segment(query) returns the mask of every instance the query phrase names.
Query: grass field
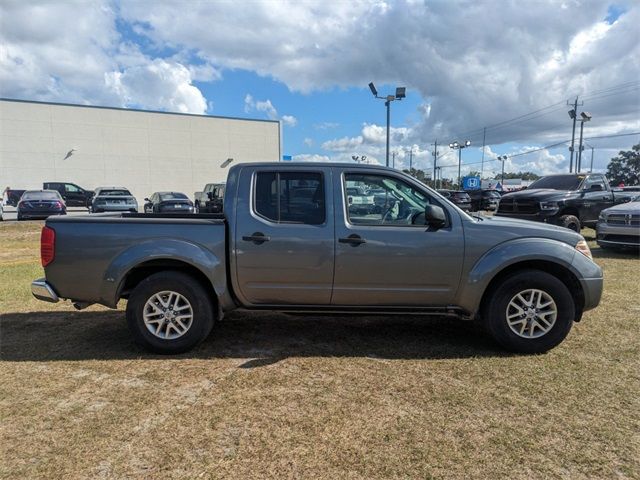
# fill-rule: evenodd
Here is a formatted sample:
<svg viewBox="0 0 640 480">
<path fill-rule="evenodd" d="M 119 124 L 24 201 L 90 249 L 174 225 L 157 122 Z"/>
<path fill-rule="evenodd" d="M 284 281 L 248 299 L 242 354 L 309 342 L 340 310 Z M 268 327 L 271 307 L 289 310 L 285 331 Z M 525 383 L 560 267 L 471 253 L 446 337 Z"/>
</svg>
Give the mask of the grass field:
<svg viewBox="0 0 640 480">
<path fill-rule="evenodd" d="M 96 307 L 77 313 L 69 304 L 45 304 L 30 297 L 29 282 L 42 274 L 38 261 L 40 222 L 3 222 L 0 227 L 0 478 L 319 478 L 328 479 L 385 478 L 640 478 L 640 263 L 637 253 L 605 253 L 593 243 L 593 231 L 585 230 L 597 261 L 605 269 L 605 294 L 600 308 L 587 313 L 562 345 L 544 356 L 505 355 L 473 323 L 407 316 L 391 318 L 314 317 L 300 318 L 278 314 L 234 315 L 217 325 L 209 339 L 191 354 L 167 358 L 147 354 L 131 343 L 122 312 Z"/>
</svg>

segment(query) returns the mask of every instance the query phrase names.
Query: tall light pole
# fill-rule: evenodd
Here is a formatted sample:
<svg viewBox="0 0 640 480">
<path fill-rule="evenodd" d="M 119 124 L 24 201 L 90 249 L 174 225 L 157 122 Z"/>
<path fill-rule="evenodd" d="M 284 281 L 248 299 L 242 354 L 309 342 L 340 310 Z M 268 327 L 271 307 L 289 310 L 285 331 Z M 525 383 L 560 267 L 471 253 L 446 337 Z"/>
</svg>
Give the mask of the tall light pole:
<svg viewBox="0 0 640 480">
<path fill-rule="evenodd" d="M 593 170 L 594 152 L 594 147 L 590 145 L 585 143 L 585 145 L 591 149 L 590 170 L 589 168 L 589 170 L 590 174 Z"/>
<path fill-rule="evenodd" d="M 571 145 L 569 149 L 571 153 L 570 156 L 570 168 L 569 173 L 573 173 L 573 167 L 574 163 L 573 162 L 574 158 L 575 132 L 577 116 L 577 108 L 579 105 L 583 105 L 583 102 L 578 103 L 578 97 L 576 97 L 575 102 L 571 105 L 567 100 L 567 105 L 574 107 L 568 112 L 569 116 L 573 121 L 572 132 L 572 138 Z"/>
<path fill-rule="evenodd" d="M 581 170 L 581 161 L 583 148 L 583 133 L 584 123 L 590 121 L 592 117 L 590 113 L 586 112 L 581 112 L 580 117 L 580 134 L 579 147 L 576 171 L 578 174 Z"/>
<path fill-rule="evenodd" d="M 352 155 L 352 161 L 353 159 L 356 163 L 360 163 L 362 162 L 366 163 L 366 159 L 367 159 L 366 155 L 359 156 L 355 155 Z"/>
<path fill-rule="evenodd" d="M 406 87 L 397 87 L 395 95 L 388 95 L 384 97 L 378 96 L 377 90 L 372 82 L 368 85 L 375 99 L 380 99 L 385 100 L 386 112 L 386 166 L 389 167 L 389 155 L 390 133 L 390 105 L 392 101 L 399 100 L 406 97 Z"/>
<path fill-rule="evenodd" d="M 497 159 L 498 160 L 502 162 L 502 166 L 501 181 L 502 190 L 504 191 L 504 164 L 508 157 L 505 155 L 501 156 L 498 156 Z"/>
<path fill-rule="evenodd" d="M 458 181 L 457 181 L 459 188 L 462 188 L 461 181 L 461 153 L 462 149 L 469 147 L 472 143 L 468 140 L 467 139 L 464 143 L 460 143 L 456 141 L 449 144 L 449 147 L 454 150 L 458 150 L 459 161 L 458 170 Z"/>
</svg>

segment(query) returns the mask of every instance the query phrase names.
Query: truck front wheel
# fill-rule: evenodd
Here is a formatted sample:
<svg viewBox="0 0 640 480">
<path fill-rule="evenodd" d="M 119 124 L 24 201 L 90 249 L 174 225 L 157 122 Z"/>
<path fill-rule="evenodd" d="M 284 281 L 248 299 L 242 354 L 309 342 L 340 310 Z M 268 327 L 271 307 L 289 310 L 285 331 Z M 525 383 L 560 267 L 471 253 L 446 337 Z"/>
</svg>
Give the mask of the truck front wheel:
<svg viewBox="0 0 640 480">
<path fill-rule="evenodd" d="M 213 326 L 214 316 L 210 295 L 196 279 L 180 272 L 168 271 L 153 274 L 140 282 L 130 295 L 126 312 L 127 322 L 136 342 L 152 352 L 163 354 L 177 354 L 191 350 L 208 336 Z"/>
<path fill-rule="evenodd" d="M 484 303 L 481 314 L 484 325 L 492 337 L 503 347 L 514 352 L 532 354 L 546 352 L 561 343 L 569 333 L 575 317 L 575 305 L 571 293 L 562 281 L 550 274 L 537 270 L 523 270 L 507 277 L 496 287 Z"/>
<path fill-rule="evenodd" d="M 581 231 L 581 227 L 580 220 L 576 216 L 572 215 L 564 215 L 559 218 L 559 225 L 572 230 L 578 233 Z"/>
</svg>

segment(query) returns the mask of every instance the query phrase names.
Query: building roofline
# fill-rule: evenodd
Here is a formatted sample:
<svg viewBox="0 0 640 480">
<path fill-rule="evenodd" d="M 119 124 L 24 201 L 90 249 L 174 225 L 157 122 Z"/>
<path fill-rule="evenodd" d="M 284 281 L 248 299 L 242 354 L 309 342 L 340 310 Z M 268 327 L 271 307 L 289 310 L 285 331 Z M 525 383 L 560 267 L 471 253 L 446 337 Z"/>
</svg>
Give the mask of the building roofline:
<svg viewBox="0 0 640 480">
<path fill-rule="evenodd" d="M 0 102 L 11 102 L 58 106 L 73 107 L 81 107 L 88 108 L 112 110 L 132 112 L 148 113 L 185 116 L 192 117 L 221 119 L 230 120 L 249 121 L 281 124 L 279 120 L 248 118 L 225 116 L 194 114 L 190 113 L 174 112 L 128 108 L 93 105 L 86 105 L 67 103 L 40 101 L 19 99 L 0 97 Z"/>
</svg>

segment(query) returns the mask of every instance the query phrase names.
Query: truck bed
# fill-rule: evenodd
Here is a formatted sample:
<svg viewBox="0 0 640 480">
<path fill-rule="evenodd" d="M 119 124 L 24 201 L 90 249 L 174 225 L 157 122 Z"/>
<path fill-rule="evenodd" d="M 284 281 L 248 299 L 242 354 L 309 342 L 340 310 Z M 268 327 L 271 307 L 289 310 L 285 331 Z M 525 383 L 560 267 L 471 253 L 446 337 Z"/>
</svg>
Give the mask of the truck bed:
<svg viewBox="0 0 640 480">
<path fill-rule="evenodd" d="M 110 213 L 89 215 L 60 217 L 50 217 L 45 225 L 55 231 L 55 259 L 45 269 L 46 277 L 59 297 L 73 300 L 80 299 L 85 303 L 98 303 L 112 307 L 117 304 L 117 297 L 123 286 L 123 281 L 131 269 L 146 265 L 165 266 L 180 263 L 204 270 L 203 275 L 226 279 L 226 223 L 223 214 L 171 214 Z"/>
</svg>

